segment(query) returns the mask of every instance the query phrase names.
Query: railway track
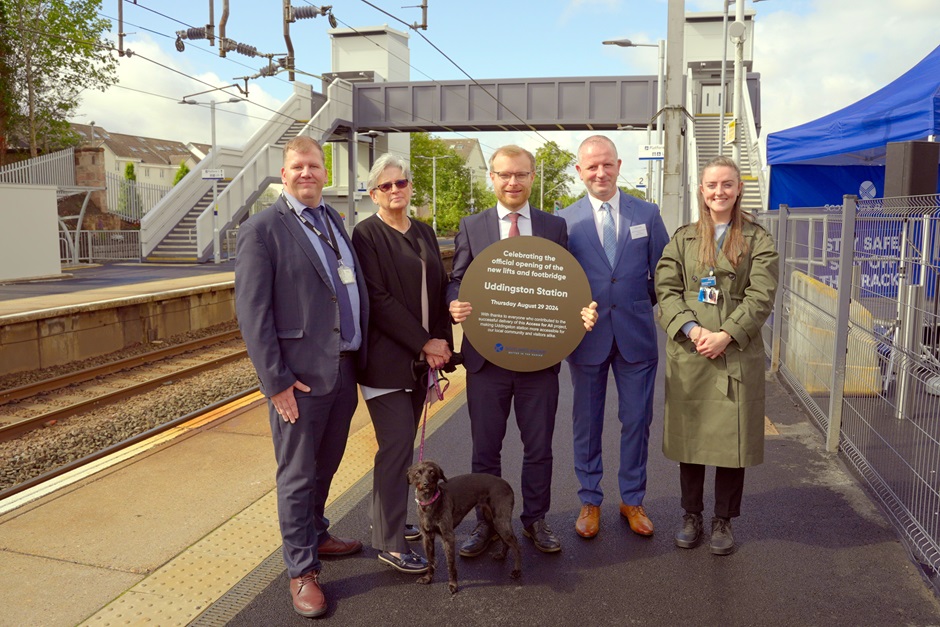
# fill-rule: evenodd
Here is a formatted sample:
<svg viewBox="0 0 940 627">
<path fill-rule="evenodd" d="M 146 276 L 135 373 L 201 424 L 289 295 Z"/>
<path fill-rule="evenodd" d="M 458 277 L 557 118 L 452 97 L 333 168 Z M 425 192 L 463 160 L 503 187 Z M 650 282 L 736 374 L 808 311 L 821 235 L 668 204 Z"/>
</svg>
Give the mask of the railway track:
<svg viewBox="0 0 940 627">
<path fill-rule="evenodd" d="M 239 331 L 229 331 L 189 342 L 166 347 L 152 352 L 0 392 L 0 442 L 8 441 L 31 431 L 108 404 L 112 404 L 195 374 L 247 357 L 247 353 L 241 344 Z M 198 350 L 198 355 L 188 355 Z"/>
</svg>

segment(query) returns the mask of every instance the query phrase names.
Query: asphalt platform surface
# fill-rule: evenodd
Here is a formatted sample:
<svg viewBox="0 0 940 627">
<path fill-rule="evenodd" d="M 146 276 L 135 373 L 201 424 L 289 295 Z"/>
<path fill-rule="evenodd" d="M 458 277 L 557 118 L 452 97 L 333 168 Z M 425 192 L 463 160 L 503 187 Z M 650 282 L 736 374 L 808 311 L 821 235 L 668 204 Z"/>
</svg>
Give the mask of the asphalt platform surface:
<svg viewBox="0 0 940 627">
<path fill-rule="evenodd" d="M 661 362 L 651 435 L 646 508 L 657 530 L 651 539 L 634 535 L 620 515 L 616 478 L 619 429 L 614 381 L 610 378 L 604 439 L 605 493 L 599 536 L 588 541 L 577 536 L 573 528 L 580 506 L 572 464 L 571 385 L 566 365 L 560 374 L 561 394 L 555 432 L 552 507 L 547 520 L 562 542 L 561 553 L 541 555 L 522 534 L 520 493 L 521 445 L 512 418 L 503 449 L 503 474 L 517 493 L 514 527 L 523 549 L 523 578 L 510 580 L 511 561 L 492 560 L 493 547 L 479 558 L 458 558 L 459 593 L 450 595 L 442 547 L 437 547 L 438 569 L 432 585 L 415 585 L 415 576 L 398 573 L 376 560 L 377 551 L 368 546 L 371 475 L 367 476 L 328 509 L 333 534 L 365 540 L 367 546 L 360 555 L 325 561 L 321 578 L 329 605 L 326 621 L 346 625 L 808 625 L 831 626 L 940 625 L 938 598 L 873 500 L 839 458 L 824 451 L 824 436 L 775 377 L 767 381 L 767 415 L 778 434 L 767 436 L 765 463 L 747 471 L 742 516 L 732 522 L 738 549 L 732 556 L 713 556 L 705 542 L 693 550 L 676 549 L 672 540 L 681 520 L 677 465 L 662 456 L 663 371 Z M 449 476 L 470 471 L 469 418 L 465 403 L 426 441 L 425 457 L 439 461 Z M 304 625 L 311 621 L 293 613 L 286 570 L 227 624 L 235 626 Z M 472 512 L 457 529 L 458 543 L 471 531 L 475 521 Z M 712 470 L 707 473 L 706 516 L 710 515 Z"/>
</svg>

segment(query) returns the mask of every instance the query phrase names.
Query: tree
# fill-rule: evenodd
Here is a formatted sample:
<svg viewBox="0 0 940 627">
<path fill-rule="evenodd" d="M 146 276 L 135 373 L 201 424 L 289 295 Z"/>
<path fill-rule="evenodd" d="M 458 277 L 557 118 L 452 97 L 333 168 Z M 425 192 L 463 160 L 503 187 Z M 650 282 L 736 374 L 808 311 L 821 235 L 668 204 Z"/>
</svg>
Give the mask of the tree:
<svg viewBox="0 0 940 627">
<path fill-rule="evenodd" d="M 470 171 L 464 164 L 462 158 L 443 141 L 425 132 L 411 134 L 411 163 L 414 191 L 411 203 L 416 206 L 431 206 L 434 193 L 434 163 L 430 157 L 441 157 L 436 159 L 437 205 L 436 219 L 439 235 L 456 231 L 460 218 L 468 214 L 470 210 Z M 493 193 L 486 191 L 485 183 L 475 179 L 473 186 L 474 202 L 475 206 L 487 206 Z"/>
<path fill-rule="evenodd" d="M 110 21 L 99 16 L 103 0 L 0 0 L 0 39 L 6 43 L 0 49 L 0 73 L 12 69 L 9 83 L 4 77 L 0 94 L 6 91 L 13 101 L 12 110 L 5 110 L 0 95 L 0 129 L 4 129 L 6 141 L 16 140 L 28 143 L 31 156 L 36 156 L 41 148 L 50 149 L 74 143 L 77 139 L 68 122 L 79 106 L 81 93 L 87 89 L 103 90 L 116 82 L 116 61 L 107 42 L 101 40 L 101 34 L 110 28 Z"/>
<path fill-rule="evenodd" d="M 190 169 L 185 161 L 181 161 L 173 181 L 173 186 L 179 183 L 190 171 Z"/>
<path fill-rule="evenodd" d="M 324 165 L 327 175 L 327 180 L 326 187 L 329 187 L 333 185 L 333 171 L 332 167 L 333 161 L 333 153 L 332 144 L 328 143 L 322 146 L 324 154 Z"/>
<path fill-rule="evenodd" d="M 550 141 L 541 146 L 535 153 L 536 163 L 535 178 L 529 203 L 534 206 L 539 206 L 543 201 L 546 206 L 538 208 L 551 211 L 555 202 L 569 195 L 568 185 L 575 180 L 568 172 L 577 159 L 575 154 L 560 148 L 556 142 Z"/>
</svg>

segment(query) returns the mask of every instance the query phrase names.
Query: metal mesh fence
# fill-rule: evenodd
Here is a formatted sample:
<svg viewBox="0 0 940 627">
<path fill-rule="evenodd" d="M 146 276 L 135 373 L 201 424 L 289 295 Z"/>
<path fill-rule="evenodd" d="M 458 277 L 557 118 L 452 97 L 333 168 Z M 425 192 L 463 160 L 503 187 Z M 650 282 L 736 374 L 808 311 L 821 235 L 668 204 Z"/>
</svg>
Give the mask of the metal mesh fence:
<svg viewBox="0 0 940 627">
<path fill-rule="evenodd" d="M 769 225 L 781 253 L 780 293 L 772 320 L 771 363 L 787 379 L 826 434 L 829 450 L 840 449 L 881 499 L 916 558 L 932 577 L 940 570 L 940 345 L 940 196 L 918 196 L 857 202 L 850 196 L 843 207 L 800 208 L 781 207 L 775 223 Z"/>
</svg>

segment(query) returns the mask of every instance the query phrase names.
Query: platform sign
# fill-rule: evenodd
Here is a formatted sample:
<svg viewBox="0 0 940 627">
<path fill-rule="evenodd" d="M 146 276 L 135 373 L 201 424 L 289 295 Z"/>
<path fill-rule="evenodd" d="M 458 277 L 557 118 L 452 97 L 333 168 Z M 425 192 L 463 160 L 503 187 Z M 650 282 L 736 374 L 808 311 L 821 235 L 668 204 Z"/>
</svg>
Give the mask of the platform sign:
<svg viewBox="0 0 940 627">
<path fill-rule="evenodd" d="M 224 169 L 220 168 L 216 168 L 212 169 L 202 169 L 202 180 L 220 180 L 224 179 Z"/>
<path fill-rule="evenodd" d="M 726 123 L 724 131 L 724 145 L 733 145 L 736 141 L 736 120 L 733 119 Z"/>
<path fill-rule="evenodd" d="M 660 144 L 661 145 L 640 145 L 638 151 L 638 156 L 639 160 L 664 160 L 664 146 Z"/>
</svg>

